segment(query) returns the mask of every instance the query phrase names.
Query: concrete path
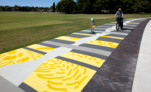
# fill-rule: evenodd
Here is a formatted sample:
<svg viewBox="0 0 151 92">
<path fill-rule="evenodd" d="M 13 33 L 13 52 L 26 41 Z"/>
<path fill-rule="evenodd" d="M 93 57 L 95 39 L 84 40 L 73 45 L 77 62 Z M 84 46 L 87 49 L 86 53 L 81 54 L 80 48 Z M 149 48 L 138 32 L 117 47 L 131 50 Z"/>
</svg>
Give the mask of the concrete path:
<svg viewBox="0 0 151 92">
<path fill-rule="evenodd" d="M 97 71 L 106 61 L 106 60 L 111 54 L 118 46 L 123 39 L 140 23 L 146 19 L 139 18 L 141 19 L 126 20 L 124 23 L 125 30 L 124 31 L 116 32 L 115 27 L 115 23 L 110 23 L 95 27 L 96 33 L 97 34 L 89 34 L 90 30 L 90 29 L 80 31 L 80 32 L 73 33 L 69 35 L 63 36 L 50 40 L 39 43 L 15 50 L 1 54 L 0 57 L 0 76 L 4 78 L 10 82 L 15 86 L 21 88 L 23 91 L 28 92 L 38 92 L 36 91 L 43 92 L 81 92 Z M 8 88 L 3 88 L 6 89 L 10 89 Z"/>
<path fill-rule="evenodd" d="M 150 89 L 151 85 L 151 50 L 150 52 L 151 48 L 151 40 L 150 42 L 151 38 L 150 40 L 151 36 L 151 20 L 147 25 L 145 29 L 141 44 L 140 52 L 139 53 L 138 62 L 135 75 L 134 81 L 133 88 L 132 92 L 151 92 L 151 87 Z"/>
</svg>

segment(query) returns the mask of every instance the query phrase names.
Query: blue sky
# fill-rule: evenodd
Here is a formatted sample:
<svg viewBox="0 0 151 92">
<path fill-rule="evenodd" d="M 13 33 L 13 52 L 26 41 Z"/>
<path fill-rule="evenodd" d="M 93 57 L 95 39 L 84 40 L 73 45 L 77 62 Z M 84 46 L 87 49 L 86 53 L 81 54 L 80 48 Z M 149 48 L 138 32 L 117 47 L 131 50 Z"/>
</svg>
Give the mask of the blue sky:
<svg viewBox="0 0 151 92">
<path fill-rule="evenodd" d="M 0 0 L 0 5 L 4 5 L 3 6 L 7 5 L 12 6 L 16 5 L 23 6 L 33 6 L 46 7 L 50 7 L 53 3 L 53 2 L 57 3 L 61 0 Z"/>
</svg>

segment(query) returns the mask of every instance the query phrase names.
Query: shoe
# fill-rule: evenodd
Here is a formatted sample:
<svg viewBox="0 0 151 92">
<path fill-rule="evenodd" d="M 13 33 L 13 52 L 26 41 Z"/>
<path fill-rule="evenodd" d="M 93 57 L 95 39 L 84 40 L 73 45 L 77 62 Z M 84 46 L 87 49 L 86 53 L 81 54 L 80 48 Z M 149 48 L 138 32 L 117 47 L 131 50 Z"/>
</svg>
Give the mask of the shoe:
<svg viewBox="0 0 151 92">
<path fill-rule="evenodd" d="M 95 32 L 90 32 L 90 34 L 95 34 Z"/>
<path fill-rule="evenodd" d="M 90 32 L 90 34 L 93 34 L 93 32 Z"/>
</svg>

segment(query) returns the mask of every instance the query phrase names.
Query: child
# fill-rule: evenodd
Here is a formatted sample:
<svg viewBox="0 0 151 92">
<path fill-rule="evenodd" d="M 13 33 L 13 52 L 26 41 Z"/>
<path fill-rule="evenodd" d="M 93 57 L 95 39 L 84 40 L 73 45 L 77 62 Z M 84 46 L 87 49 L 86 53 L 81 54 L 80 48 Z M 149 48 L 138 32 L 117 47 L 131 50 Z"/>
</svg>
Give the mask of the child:
<svg viewBox="0 0 151 92">
<path fill-rule="evenodd" d="M 94 31 L 94 29 L 96 26 L 95 27 L 95 22 L 94 18 L 91 18 L 91 23 L 90 23 L 92 26 L 90 34 L 96 33 Z"/>
</svg>

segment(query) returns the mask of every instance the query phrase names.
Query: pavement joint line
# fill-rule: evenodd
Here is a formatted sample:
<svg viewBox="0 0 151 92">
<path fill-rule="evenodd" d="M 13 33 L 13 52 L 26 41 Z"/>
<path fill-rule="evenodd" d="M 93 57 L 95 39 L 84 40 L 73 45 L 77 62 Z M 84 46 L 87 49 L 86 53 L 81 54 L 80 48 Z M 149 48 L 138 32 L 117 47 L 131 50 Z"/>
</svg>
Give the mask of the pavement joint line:
<svg viewBox="0 0 151 92">
<path fill-rule="evenodd" d="M 74 60 L 66 58 L 59 56 L 55 58 L 59 59 L 69 62 L 79 65 L 83 66 L 90 69 L 97 71 L 99 67 L 94 67 L 96 66 L 91 65 L 81 62 Z"/>
</svg>

